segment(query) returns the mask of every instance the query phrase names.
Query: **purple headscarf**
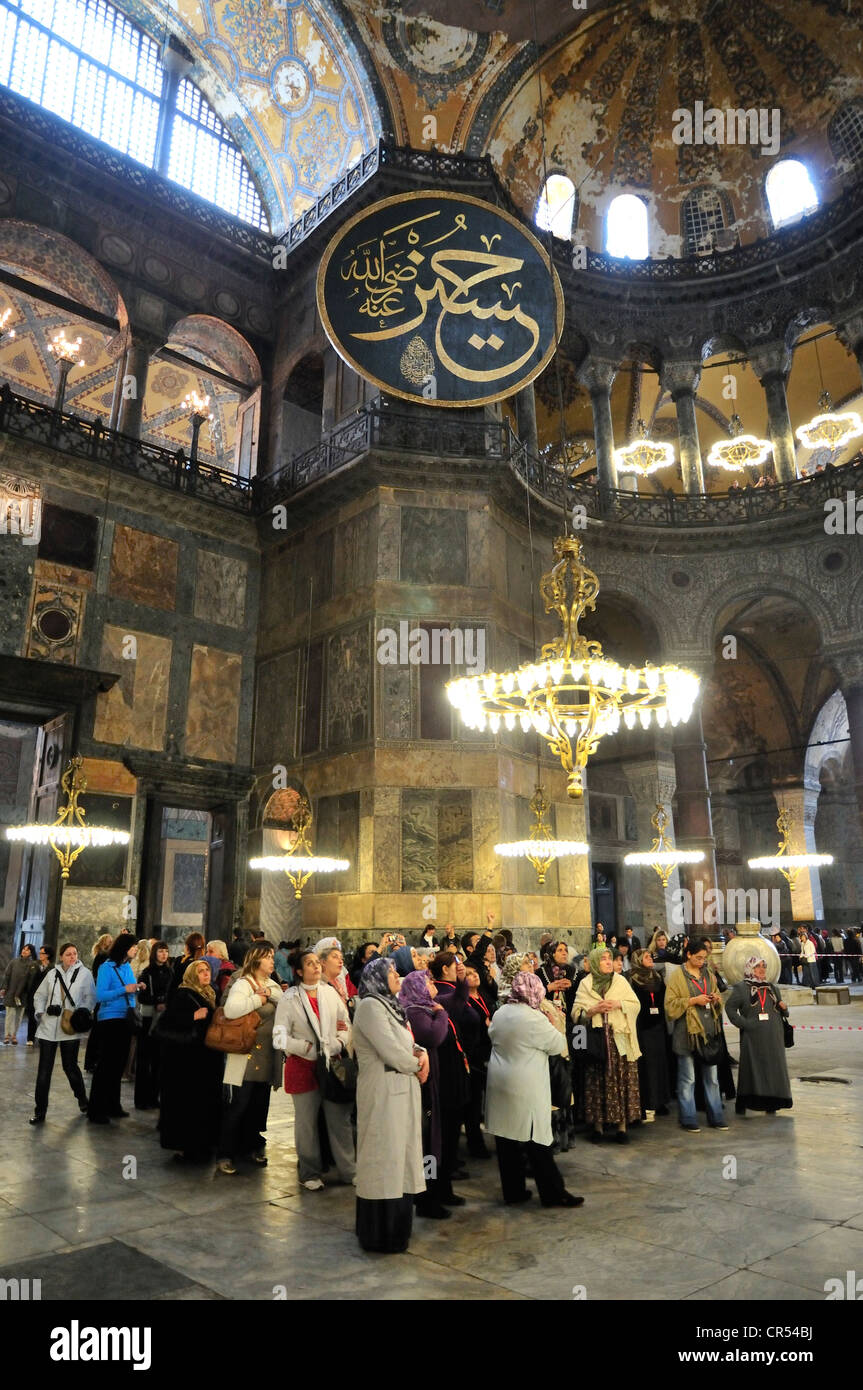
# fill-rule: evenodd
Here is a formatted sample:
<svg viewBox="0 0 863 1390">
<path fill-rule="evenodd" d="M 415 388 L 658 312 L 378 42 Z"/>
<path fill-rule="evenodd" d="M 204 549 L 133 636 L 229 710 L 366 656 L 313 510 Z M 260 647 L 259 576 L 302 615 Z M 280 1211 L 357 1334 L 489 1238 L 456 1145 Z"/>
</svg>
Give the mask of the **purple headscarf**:
<svg viewBox="0 0 863 1390">
<path fill-rule="evenodd" d="M 534 1009 L 539 1009 L 540 1005 L 545 997 L 546 992 L 544 987 L 536 975 L 525 972 L 518 972 L 514 977 L 508 1003 L 523 1003 Z"/>
<path fill-rule="evenodd" d="M 403 1008 L 412 1007 L 418 1007 L 425 1008 L 431 1014 L 433 1007 L 433 1001 L 428 990 L 429 975 L 424 971 L 412 971 L 403 978 L 401 988 L 399 992 L 399 1000 Z"/>
</svg>

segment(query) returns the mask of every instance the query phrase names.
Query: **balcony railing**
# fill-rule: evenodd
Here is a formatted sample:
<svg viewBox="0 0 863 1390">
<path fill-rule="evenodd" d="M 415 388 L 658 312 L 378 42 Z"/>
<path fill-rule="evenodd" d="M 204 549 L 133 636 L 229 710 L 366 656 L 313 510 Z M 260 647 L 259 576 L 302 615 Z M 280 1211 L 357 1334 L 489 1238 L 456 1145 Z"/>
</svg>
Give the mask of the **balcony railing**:
<svg viewBox="0 0 863 1390">
<path fill-rule="evenodd" d="M 220 468 L 187 458 L 182 449 L 174 453 L 147 442 L 106 428 L 100 419 L 92 421 L 81 419 L 72 414 L 60 414 L 47 406 L 14 394 L 7 384 L 0 388 L 0 431 L 33 445 L 50 448 L 73 458 L 86 460 L 225 507 L 250 513 L 252 506 L 252 492 L 250 482 Z"/>
</svg>

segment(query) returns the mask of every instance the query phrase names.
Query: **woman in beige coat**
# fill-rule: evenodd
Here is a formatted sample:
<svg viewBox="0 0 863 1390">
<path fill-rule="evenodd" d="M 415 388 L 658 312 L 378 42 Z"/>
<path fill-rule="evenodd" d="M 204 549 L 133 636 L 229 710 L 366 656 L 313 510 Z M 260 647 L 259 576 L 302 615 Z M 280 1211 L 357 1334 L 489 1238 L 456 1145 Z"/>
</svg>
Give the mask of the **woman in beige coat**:
<svg viewBox="0 0 863 1390">
<path fill-rule="evenodd" d="M 589 958 L 590 974 L 580 982 L 572 1010 L 572 1019 L 594 1034 L 573 1034 L 573 1049 L 579 1047 L 579 1037 L 585 1049 L 585 1119 L 592 1128 L 591 1138 L 595 1142 L 602 1142 L 605 1124 L 613 1124 L 617 1131 L 615 1138 L 619 1144 L 628 1142 L 627 1125 L 641 1119 L 641 1104 L 637 1063 L 641 1053 L 637 1038 L 636 1022 L 640 1009 L 639 1001 L 623 974 L 614 973 L 612 951 L 600 945 L 591 952 Z"/>
<path fill-rule="evenodd" d="M 274 967 L 274 949 L 270 944 L 253 946 L 246 955 L 242 969 L 235 976 L 222 1004 L 226 1018 L 237 1019 L 256 1011 L 260 1017 L 251 1051 L 247 1054 L 236 1053 L 226 1054 L 223 1088 L 222 1126 L 219 1144 L 219 1171 L 230 1176 L 236 1173 L 235 1159 L 247 1155 L 260 1166 L 267 1165 L 265 1131 L 266 1131 L 271 1087 L 277 1079 L 278 1063 L 274 1053 L 273 1035 L 276 1007 L 282 996 L 281 988 L 271 978 Z"/>
<path fill-rule="evenodd" d="M 365 966 L 359 984 L 359 1002 L 354 1016 L 353 1039 L 359 1070 L 357 1093 L 357 1192 L 356 1233 L 362 1249 L 396 1254 L 405 1251 L 411 1234 L 414 1195 L 426 1190 L 421 1134 L 420 1086 L 428 1078 L 429 1054 L 414 1044 L 404 1013 L 396 998 L 401 982 L 392 960 L 376 957 Z"/>
</svg>

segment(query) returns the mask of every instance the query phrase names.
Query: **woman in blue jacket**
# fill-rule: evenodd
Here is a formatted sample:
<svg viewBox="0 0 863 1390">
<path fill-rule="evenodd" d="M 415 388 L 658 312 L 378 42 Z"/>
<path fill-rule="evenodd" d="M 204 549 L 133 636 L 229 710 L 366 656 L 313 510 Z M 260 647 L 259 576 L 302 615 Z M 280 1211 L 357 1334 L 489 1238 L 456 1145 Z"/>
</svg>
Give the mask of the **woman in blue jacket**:
<svg viewBox="0 0 863 1390">
<path fill-rule="evenodd" d="M 135 1022 L 135 1007 L 138 989 L 145 987 L 136 981 L 131 964 L 137 952 L 137 943 L 129 933 L 122 933 L 117 937 L 100 969 L 96 985 L 98 1019 L 95 1029 L 98 1036 L 98 1049 L 89 1102 L 88 1118 L 91 1123 L 107 1124 L 111 1118 L 125 1117 L 128 1113 L 122 1108 L 120 1090 Z"/>
</svg>

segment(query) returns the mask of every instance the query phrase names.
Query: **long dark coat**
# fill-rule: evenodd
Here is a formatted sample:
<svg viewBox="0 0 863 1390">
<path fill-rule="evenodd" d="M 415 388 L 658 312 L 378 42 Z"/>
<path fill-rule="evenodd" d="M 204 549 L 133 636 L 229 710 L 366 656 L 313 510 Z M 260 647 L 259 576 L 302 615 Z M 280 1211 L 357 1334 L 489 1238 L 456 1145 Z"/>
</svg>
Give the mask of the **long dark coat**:
<svg viewBox="0 0 863 1390">
<path fill-rule="evenodd" d="M 177 989 L 171 998 L 159 1024 L 158 1035 L 162 1061 L 160 1088 L 161 1113 L 159 1126 L 161 1147 L 197 1156 L 210 1155 L 216 1146 L 221 1118 L 221 1095 L 224 1055 L 205 1046 L 204 1038 L 213 1013 L 205 998 L 187 989 Z M 208 1007 L 207 1019 L 195 1020 L 192 1016 L 200 1007 Z"/>
<path fill-rule="evenodd" d="M 740 1030 L 740 1060 L 737 1083 L 738 1109 L 769 1109 L 792 1108 L 791 1090 L 785 1055 L 784 1034 L 778 1003 L 779 996 L 774 986 L 766 983 L 756 987 L 744 981 L 734 987 L 725 1004 L 728 1019 Z M 758 1018 L 761 1011 L 757 990 L 766 991 L 765 1001 L 768 1018 L 765 1022 Z"/>
</svg>

